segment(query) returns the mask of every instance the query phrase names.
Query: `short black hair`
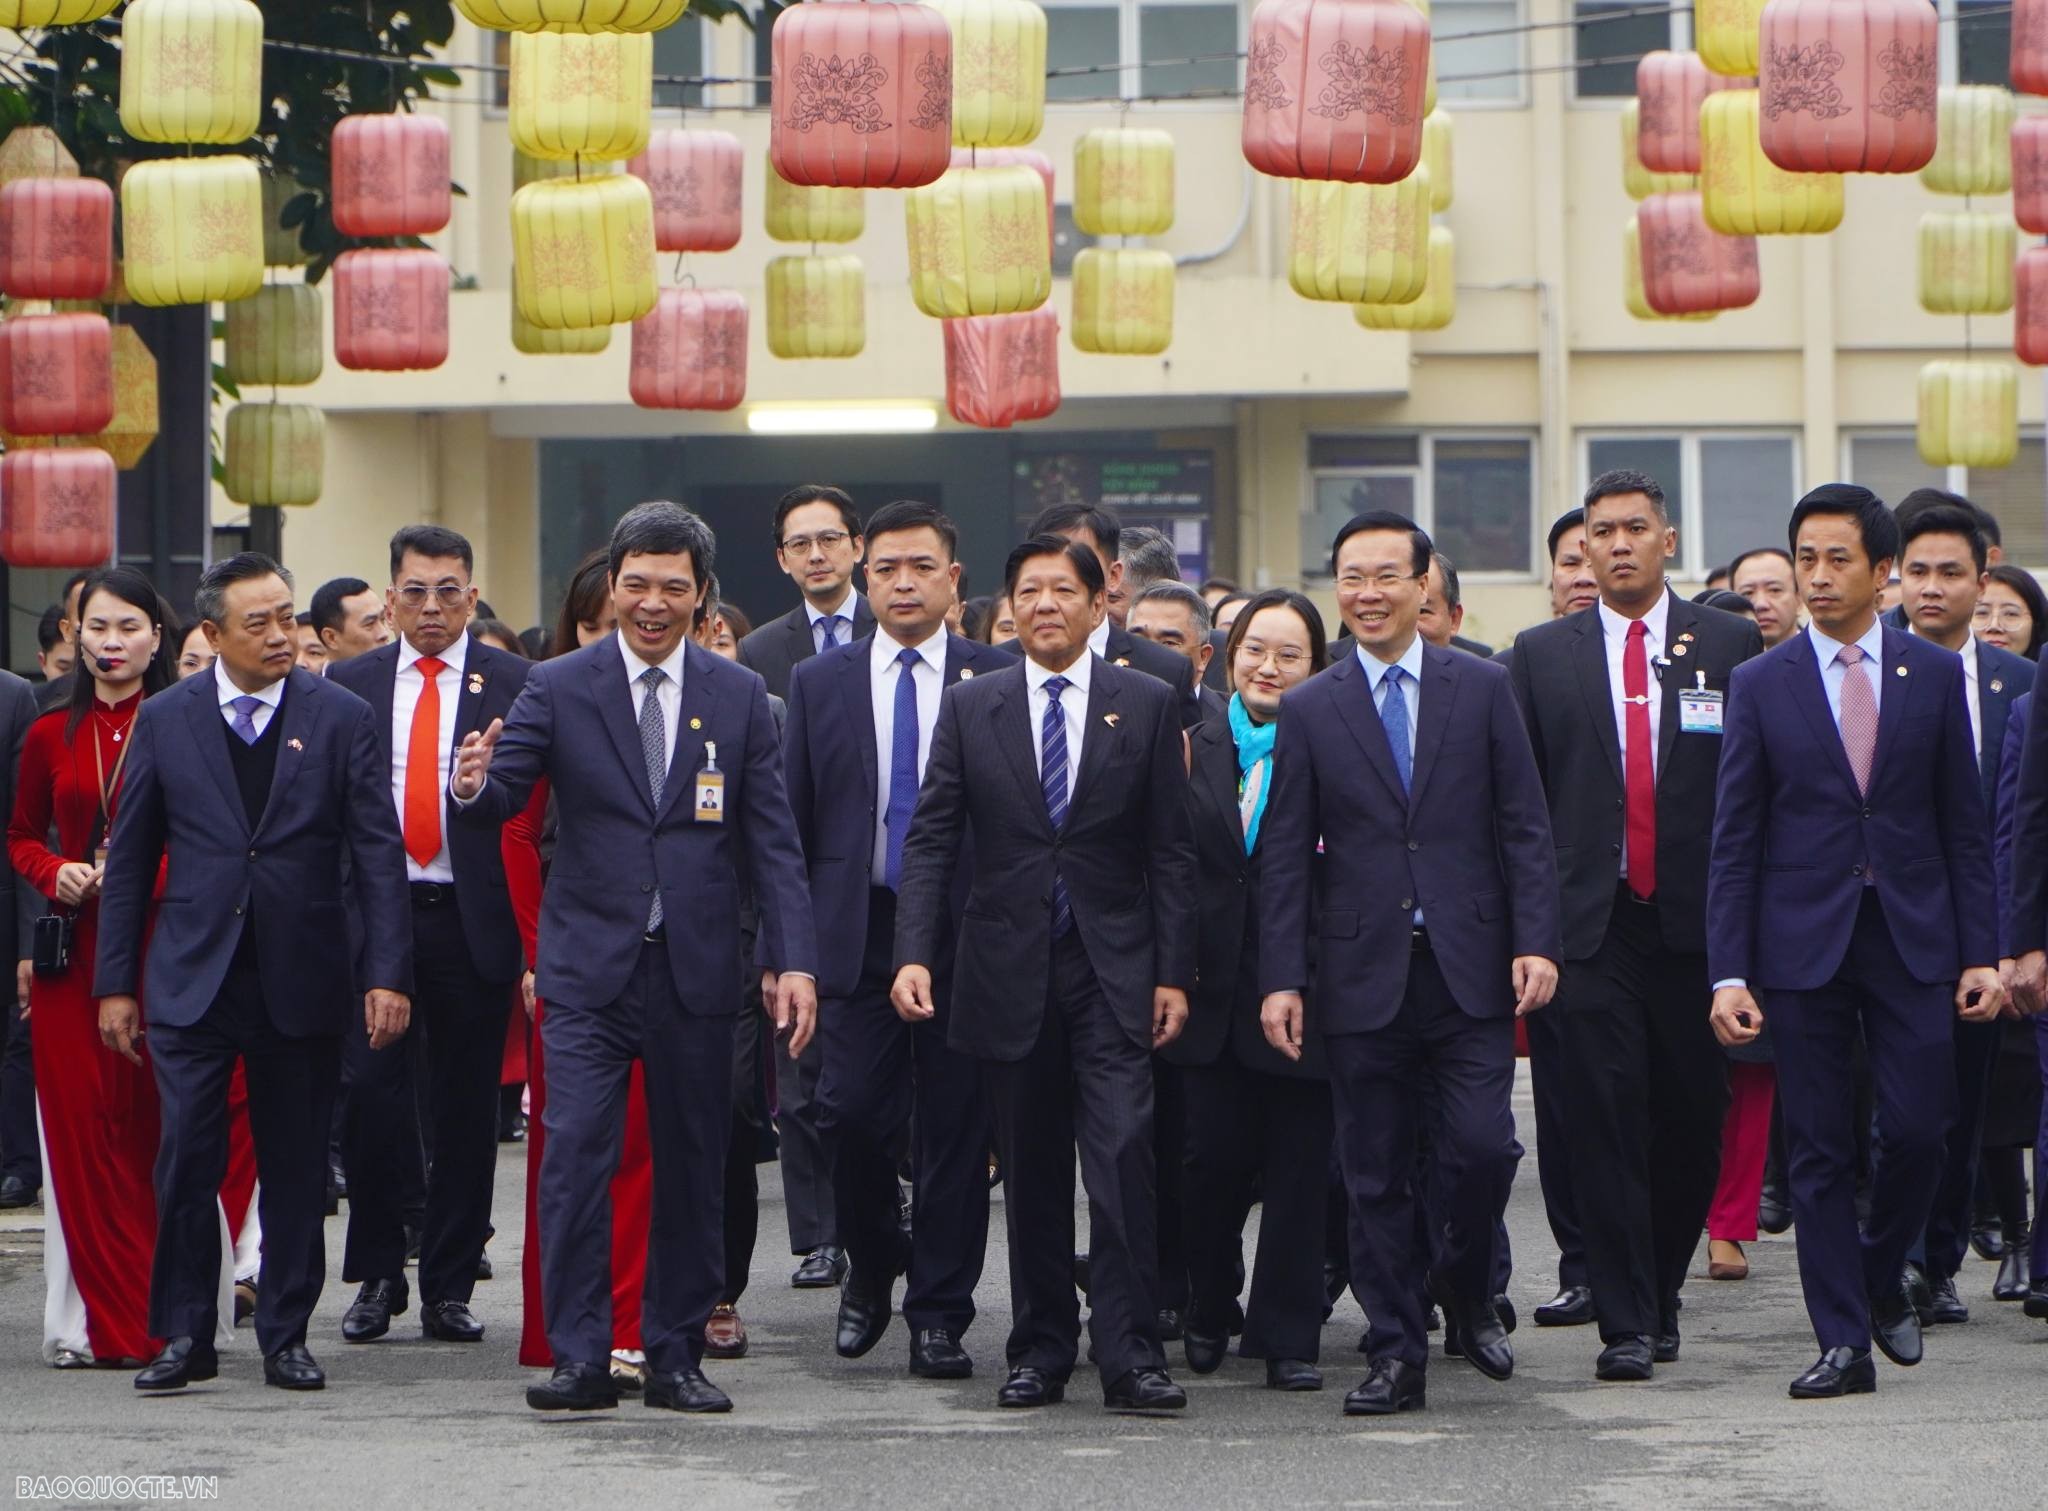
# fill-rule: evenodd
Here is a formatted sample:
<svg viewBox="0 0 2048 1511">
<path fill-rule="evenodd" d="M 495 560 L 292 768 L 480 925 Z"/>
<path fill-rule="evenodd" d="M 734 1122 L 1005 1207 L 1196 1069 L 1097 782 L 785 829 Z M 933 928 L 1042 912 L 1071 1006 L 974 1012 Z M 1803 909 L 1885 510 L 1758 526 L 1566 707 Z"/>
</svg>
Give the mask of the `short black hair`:
<svg viewBox="0 0 2048 1511">
<path fill-rule="evenodd" d="M 1784 549 L 1773 546 L 1763 546 L 1744 550 L 1732 558 L 1727 569 L 1732 587 L 1735 576 L 1746 561 L 1754 556 L 1767 554 L 1777 556 L 1785 562 L 1789 569 L 1794 565 L 1792 555 Z"/>
<path fill-rule="evenodd" d="M 62 626 L 66 616 L 64 607 L 61 603 L 48 606 L 39 618 L 37 630 L 37 639 L 40 652 L 46 653 L 63 640 Z"/>
<path fill-rule="evenodd" d="M 304 620 L 323 632 L 330 629 L 344 631 L 346 612 L 343 605 L 345 600 L 374 590 L 367 581 L 353 577 L 342 577 L 329 580 L 316 589 L 306 612 L 310 617 Z M 396 574 L 396 556 L 392 573 Z"/>
<path fill-rule="evenodd" d="M 1900 534 L 1897 520 L 1881 499 L 1867 488 L 1847 483 L 1829 483 L 1811 490 L 1793 507 L 1788 528 L 1788 543 L 1796 554 L 1799 530 L 1806 519 L 1816 516 L 1834 516 L 1852 518 L 1857 522 L 1863 546 L 1871 566 L 1884 561 L 1896 563 L 1900 549 Z"/>
<path fill-rule="evenodd" d="M 1445 607 L 1447 613 L 1456 610 L 1461 604 L 1461 592 L 1457 570 L 1452 560 L 1446 553 L 1435 550 L 1432 559 L 1443 579 Z"/>
<path fill-rule="evenodd" d="M 215 562 L 203 572 L 195 592 L 195 613 L 197 618 L 219 626 L 224 623 L 226 591 L 234 584 L 267 576 L 276 576 L 284 582 L 288 590 L 294 589 L 294 578 L 283 565 L 263 553 L 244 551 Z"/>
<path fill-rule="evenodd" d="M 1032 520 L 1027 534 L 1032 537 L 1051 535 L 1064 536 L 1070 532 L 1085 528 L 1091 533 L 1104 556 L 1111 561 L 1118 560 L 1122 529 L 1121 521 L 1115 511 L 1105 506 L 1074 502 L 1063 502 L 1044 507 Z"/>
<path fill-rule="evenodd" d="M 1129 600 L 1128 610 L 1134 611 L 1144 603 L 1170 603 L 1181 607 L 1188 615 L 1197 633 L 1204 638 L 1212 632 L 1213 622 L 1209 606 L 1196 589 L 1178 580 L 1159 580 L 1150 583 Z"/>
<path fill-rule="evenodd" d="M 1283 608 L 1296 612 L 1309 632 L 1310 675 L 1323 671 L 1328 664 L 1327 632 L 1321 614 L 1311 599 L 1296 590 L 1270 587 L 1248 597 L 1247 605 L 1228 630 L 1223 651 L 1227 682 L 1238 651 L 1256 615 L 1269 608 Z"/>
<path fill-rule="evenodd" d="M 1998 521 L 1990 512 L 1963 495 L 1937 488 L 1923 487 L 1911 491 L 1896 505 L 1893 512 L 1900 526 L 1902 542 L 1914 538 L 1907 528 L 1922 510 L 1940 507 L 1960 508 L 1970 513 L 1988 545 L 2002 545 L 2002 539 Z"/>
<path fill-rule="evenodd" d="M 502 640 L 509 648 L 507 653 L 517 655 L 525 659 L 532 659 L 527 650 L 522 637 L 503 621 L 491 616 L 478 616 L 470 621 L 467 630 L 472 638 L 481 639 L 494 636 Z"/>
<path fill-rule="evenodd" d="M 1925 535 L 1940 534 L 1958 536 L 1966 541 L 1980 577 L 1988 566 L 1988 545 L 1977 520 L 1977 511 L 1963 502 L 1952 504 L 1936 502 L 1921 506 L 1899 524 L 1901 554 L 1915 540 Z"/>
<path fill-rule="evenodd" d="M 1741 595 L 1729 589 L 1717 588 L 1707 588 L 1694 595 L 1690 601 L 1695 604 L 1714 608 L 1721 611 L 1754 618 L 1754 609 L 1750 602 Z"/>
<path fill-rule="evenodd" d="M 836 508 L 849 535 L 859 538 L 864 533 L 854 502 L 844 490 L 830 485 L 803 484 L 789 490 L 778 500 L 773 519 L 774 543 L 778 551 L 781 549 L 785 524 L 789 513 L 810 503 L 828 503 Z"/>
<path fill-rule="evenodd" d="M 1239 592 L 1239 585 L 1230 579 L 1218 576 L 1213 576 L 1203 580 L 1199 585 L 1199 591 L 1206 593 L 1213 591 L 1222 592 L 1225 596 Z"/>
<path fill-rule="evenodd" d="M 474 555 L 471 542 L 458 532 L 433 524 L 416 524 L 401 528 L 391 536 L 389 551 L 391 577 L 396 581 L 403 558 L 408 552 L 430 559 L 460 558 L 466 577 L 474 573 Z"/>
<path fill-rule="evenodd" d="M 1649 498 L 1660 519 L 1666 518 L 1664 492 L 1660 484 L 1646 473 L 1635 469 L 1611 469 L 1594 478 L 1587 489 L 1582 502 L 1587 512 L 1597 502 L 1608 497 L 1639 493 Z"/>
<path fill-rule="evenodd" d="M 1561 538 L 1572 530 L 1583 527 L 1585 518 L 1584 508 L 1574 507 L 1559 516 L 1549 529 L 1547 539 L 1548 556 L 1555 566 Z"/>
<path fill-rule="evenodd" d="M 310 610 L 299 611 L 295 616 L 295 623 L 301 627 L 316 627 Z"/>
<path fill-rule="evenodd" d="M 1031 560 L 1051 556 L 1062 556 L 1073 566 L 1091 596 L 1103 594 L 1106 589 L 1106 579 L 1099 558 L 1085 546 L 1057 534 L 1041 532 L 1031 535 L 1012 549 L 1006 561 L 1005 572 L 1005 595 L 1013 597 L 1017 581 L 1023 567 Z"/>
<path fill-rule="evenodd" d="M 935 532 L 943 543 L 948 560 L 957 559 L 958 529 L 948 515 L 934 505 L 915 500 L 899 500 L 883 505 L 869 519 L 864 535 L 871 542 L 878 535 L 927 528 Z"/>
<path fill-rule="evenodd" d="M 696 584 L 701 591 L 711 583 L 715 573 L 715 535 L 705 520 L 681 505 L 670 501 L 649 501 L 636 506 L 621 517 L 611 533 L 607 555 L 607 577 L 615 583 L 626 556 L 637 554 L 658 555 L 689 555 Z"/>
<path fill-rule="evenodd" d="M 1338 557 L 1344 543 L 1354 535 L 1369 531 L 1407 532 L 1411 536 L 1413 575 L 1419 578 L 1427 573 L 1433 554 L 1431 539 L 1408 517 L 1393 511 L 1375 510 L 1356 515 L 1338 531 L 1331 548 L 1331 572 L 1336 574 Z"/>
<path fill-rule="evenodd" d="M 59 593 L 59 604 L 68 611 L 72 602 L 73 596 L 82 586 L 91 574 L 90 568 L 73 571 L 65 580 Z"/>
</svg>

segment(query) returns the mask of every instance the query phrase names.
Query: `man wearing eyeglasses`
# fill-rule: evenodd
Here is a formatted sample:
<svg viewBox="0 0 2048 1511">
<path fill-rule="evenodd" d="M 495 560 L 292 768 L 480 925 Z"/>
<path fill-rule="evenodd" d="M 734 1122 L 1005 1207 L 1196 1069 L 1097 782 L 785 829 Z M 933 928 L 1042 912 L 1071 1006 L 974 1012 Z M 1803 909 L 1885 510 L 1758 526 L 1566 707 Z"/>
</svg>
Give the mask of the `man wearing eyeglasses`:
<svg viewBox="0 0 2048 1511">
<path fill-rule="evenodd" d="M 402 1196 L 407 1164 L 418 1166 L 415 1080 L 425 1053 L 424 1113 L 434 1154 L 427 1186 L 418 1275 L 422 1335 L 449 1342 L 477 1342 L 485 1331 L 468 1307 L 491 1222 L 499 1075 L 509 1009 L 525 961 L 506 886 L 498 827 L 450 823 L 447 797 L 453 757 L 465 736 L 507 716 L 524 683 L 529 664 L 471 638 L 466 631 L 476 605 L 472 545 L 460 533 L 420 524 L 399 530 L 390 543 L 392 584 L 385 597 L 398 641 L 334 665 L 329 677 L 374 709 L 405 845 L 416 968 L 414 1031 L 388 1047 L 373 1050 L 359 1022 L 343 1045 L 347 1093 L 341 1145 L 349 1187 L 349 1220 L 342 1279 L 362 1283 L 341 1324 L 344 1341 L 363 1344 L 382 1336 L 409 1305 Z"/>
</svg>

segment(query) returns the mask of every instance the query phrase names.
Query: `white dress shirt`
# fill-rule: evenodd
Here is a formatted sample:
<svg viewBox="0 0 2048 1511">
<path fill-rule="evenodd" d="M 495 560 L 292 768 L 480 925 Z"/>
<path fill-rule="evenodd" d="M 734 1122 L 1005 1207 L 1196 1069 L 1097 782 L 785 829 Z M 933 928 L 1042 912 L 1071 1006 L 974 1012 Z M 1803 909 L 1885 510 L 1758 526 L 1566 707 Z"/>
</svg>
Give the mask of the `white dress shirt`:
<svg viewBox="0 0 2048 1511">
<path fill-rule="evenodd" d="M 1088 648 L 1091 655 L 1107 658 L 1107 646 L 1113 623 L 1106 614 L 1103 620 L 1088 636 Z"/>
<path fill-rule="evenodd" d="M 627 645 L 623 631 L 618 631 L 616 639 L 626 669 L 635 726 L 640 722 L 648 689 L 641 680 L 649 669 L 659 669 L 664 675 L 655 688 L 663 718 L 664 751 L 663 768 L 665 773 L 672 772 L 677 739 L 682 681 L 688 640 L 684 638 L 658 666 L 652 667 Z"/>
<path fill-rule="evenodd" d="M 1425 643 L 1418 633 L 1401 657 L 1394 663 L 1384 662 L 1367 652 L 1363 645 L 1358 645 L 1355 651 L 1384 724 L 1387 698 L 1392 694 L 1386 674 L 1397 665 L 1405 674 L 1398 687 L 1406 708 L 1408 736 L 1407 740 L 1411 791 L 1414 777 L 1414 761 L 1419 723 L 1419 695 Z M 1420 928 L 1424 922 L 1423 910 L 1418 906 L 1413 911 L 1413 923 Z"/>
<path fill-rule="evenodd" d="M 1602 601 L 1596 610 L 1602 633 L 1613 713 L 1625 772 L 1627 768 L 1628 735 L 1624 664 L 1630 625 L 1636 622 L 1612 610 Z M 1657 769 L 1662 706 L 1661 679 L 1656 663 L 1665 657 L 1670 596 L 1668 588 L 1641 619 L 1647 628 L 1645 643 L 1651 767 L 1654 782 Z"/>
<path fill-rule="evenodd" d="M 1971 733 L 1971 748 L 1981 767 L 1982 753 L 1982 723 L 1979 678 L 1979 660 L 1976 641 L 1973 636 L 1958 653 L 1963 667 L 1967 709 Z M 1911 633 L 1920 634 L 1915 627 Z"/>
<path fill-rule="evenodd" d="M 412 727 L 418 703 L 425 690 L 425 678 L 418 667 L 422 654 L 400 637 L 393 696 L 392 759 L 391 788 L 402 828 L 404 822 L 407 773 Z M 439 695 L 439 735 L 437 753 L 439 788 L 445 791 L 452 776 L 452 753 L 469 636 L 465 632 L 437 657 L 445 664 L 436 681 Z M 421 866 L 407 853 L 409 881 L 452 884 L 454 880 L 445 819 L 441 831 L 441 848 L 428 866 Z"/>
<path fill-rule="evenodd" d="M 1044 685 L 1057 674 L 1072 684 L 1061 693 L 1060 704 L 1065 720 L 1067 744 L 1068 792 L 1071 800 L 1074 779 L 1079 770 L 1090 690 L 1094 653 L 1085 653 L 1063 672 L 1053 673 L 1028 657 L 1025 662 L 1032 745 L 1035 763 L 1043 777 L 1043 724 L 1050 698 Z"/>
<path fill-rule="evenodd" d="M 286 679 L 282 678 L 257 692 L 247 693 L 232 682 L 227 673 L 223 662 L 217 658 L 213 665 L 220 710 L 226 722 L 232 726 L 237 716 L 233 703 L 238 698 L 246 696 L 257 698 L 260 705 L 250 716 L 259 739 L 282 702 Z"/>
<path fill-rule="evenodd" d="M 879 881 L 887 872 L 888 834 L 886 819 L 890 801 L 895 732 L 895 707 L 900 678 L 906 673 L 898 658 L 905 648 L 916 651 L 920 659 L 909 669 L 916 682 L 918 733 L 917 770 L 921 781 L 928 760 L 942 692 L 947 651 L 947 631 L 942 621 L 937 631 L 915 646 L 908 646 L 878 627 L 870 642 L 871 707 L 875 726 L 877 787 L 871 876 Z"/>
<path fill-rule="evenodd" d="M 803 600 L 815 652 L 820 653 L 825 649 L 823 624 L 827 619 L 838 617 L 845 621 L 837 629 L 837 644 L 849 644 L 854 639 L 854 627 L 857 617 L 858 594 L 849 586 L 840 604 L 829 610 L 820 610 L 807 598 Z"/>
<path fill-rule="evenodd" d="M 1839 733 L 1841 722 L 1841 694 L 1843 682 L 1850 669 L 1837 658 L 1844 644 L 1828 635 L 1815 624 L 1809 623 L 1807 630 L 1820 670 L 1832 718 Z M 1874 702 L 1880 713 L 1884 693 L 1883 662 L 1883 628 L 1881 620 L 1874 620 L 1871 626 L 1855 643 L 1865 654 L 1856 671 L 1866 677 L 1872 689 Z"/>
</svg>

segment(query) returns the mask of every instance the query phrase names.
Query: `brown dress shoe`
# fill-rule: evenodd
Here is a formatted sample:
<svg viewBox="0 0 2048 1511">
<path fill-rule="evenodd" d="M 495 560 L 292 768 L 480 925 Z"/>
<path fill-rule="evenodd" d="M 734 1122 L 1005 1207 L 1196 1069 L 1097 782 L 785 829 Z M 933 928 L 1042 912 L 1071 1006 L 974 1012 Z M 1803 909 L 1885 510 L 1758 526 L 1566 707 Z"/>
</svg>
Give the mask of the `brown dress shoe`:
<svg viewBox="0 0 2048 1511">
<path fill-rule="evenodd" d="M 1718 1281 L 1738 1281 L 1746 1279 L 1749 1273 L 1749 1266 L 1741 1244 L 1732 1240 L 1712 1239 L 1709 1245 L 1709 1257 L 1708 1274 L 1710 1279 Z"/>
<path fill-rule="evenodd" d="M 707 1356 L 722 1359 L 737 1359 L 745 1357 L 748 1350 L 748 1337 L 745 1326 L 732 1304 L 718 1304 L 705 1325 L 705 1352 Z"/>
</svg>

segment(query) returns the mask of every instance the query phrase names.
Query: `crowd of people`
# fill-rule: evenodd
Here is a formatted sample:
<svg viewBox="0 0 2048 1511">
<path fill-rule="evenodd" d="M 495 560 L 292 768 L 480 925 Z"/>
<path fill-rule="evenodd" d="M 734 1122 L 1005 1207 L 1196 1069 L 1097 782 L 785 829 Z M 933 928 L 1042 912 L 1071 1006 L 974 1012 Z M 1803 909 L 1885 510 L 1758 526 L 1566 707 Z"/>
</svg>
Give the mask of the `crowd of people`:
<svg viewBox="0 0 2048 1511">
<path fill-rule="evenodd" d="M 237 1325 L 252 1325 L 271 1386 L 321 1388 L 307 1330 L 326 1275 L 324 1221 L 346 1199 L 344 1343 L 370 1345 L 415 1305 L 425 1338 L 478 1343 L 499 1143 L 526 1142 L 521 1359 L 534 1409 L 732 1409 L 704 1362 L 744 1357 L 761 1162 L 780 1162 L 795 1287 L 836 1289 L 835 1352 L 865 1357 L 903 1315 L 911 1375 L 966 1379 L 994 1187 L 1004 1195 L 1011 1307 L 999 1406 L 1061 1402 L 1085 1347 L 1111 1409 L 1182 1409 L 1165 1347 L 1205 1375 L 1237 1348 L 1278 1391 L 1319 1391 L 1322 1328 L 1347 1289 L 1368 1319 L 1349 1416 L 1424 1408 L 1431 1341 L 1496 1381 L 1515 1369 L 1506 1205 L 1523 1151 L 1511 1106 L 1517 1055 L 1528 1056 L 1557 1289 L 1534 1323 L 1595 1328 L 1597 1378 L 1641 1382 L 1681 1359 L 1681 1295 L 1704 1233 L 1713 1281 L 1748 1275 L 1747 1242 L 1791 1227 L 1819 1357 L 1790 1383 L 1795 1399 L 1874 1390 L 1873 1353 L 1913 1366 L 1927 1326 L 1969 1320 L 1959 1280 L 1969 1251 L 2000 1261 L 1992 1295 L 2048 1320 L 2048 1236 L 2031 1217 L 2024 1151 L 2042 1147 L 2048 945 L 2048 723 L 2028 717 L 2048 603 L 1970 500 L 1923 489 L 1893 507 L 1851 484 L 1819 487 L 1791 508 L 1786 541 L 1743 552 L 1691 599 L 1668 582 L 1678 535 L 1656 479 L 1611 471 L 1548 530 L 1551 615 L 1499 652 L 1468 638 L 1456 566 L 1405 516 L 1360 513 L 1331 542 L 1337 627 L 1300 591 L 1183 583 L 1171 540 L 1082 503 L 1046 508 L 1009 554 L 1000 593 L 966 598 L 952 520 L 912 500 L 861 514 L 838 487 L 796 487 L 774 510 L 773 548 L 800 601 L 757 628 L 719 593 L 713 532 L 678 504 L 641 504 L 573 572 L 555 627 L 515 633 L 480 602 L 469 541 L 433 524 L 391 538 L 388 586 L 336 577 L 299 609 L 292 575 L 253 552 L 211 565 L 186 617 L 126 566 L 77 574 L 39 635 L 40 685 L 0 673 L 17 998 L 0 1067 L 0 1206 L 46 1205 L 46 1362 L 125 1367 L 151 1392 L 214 1378 Z M 1085 1252 L 1075 1247 L 1075 1168 L 1090 1206 Z"/>
</svg>

